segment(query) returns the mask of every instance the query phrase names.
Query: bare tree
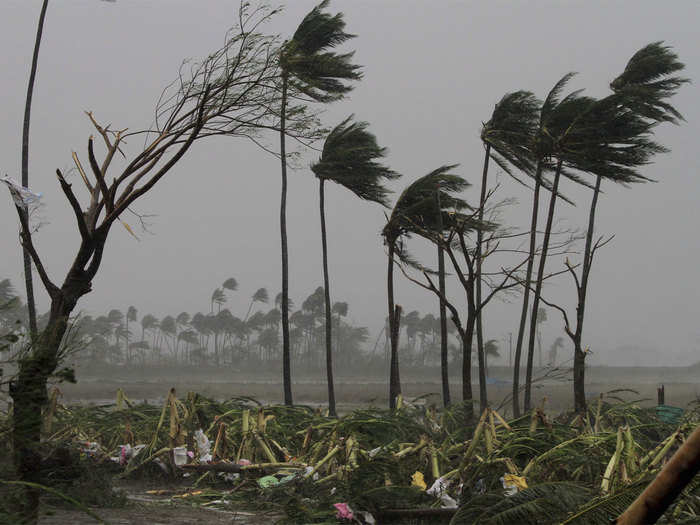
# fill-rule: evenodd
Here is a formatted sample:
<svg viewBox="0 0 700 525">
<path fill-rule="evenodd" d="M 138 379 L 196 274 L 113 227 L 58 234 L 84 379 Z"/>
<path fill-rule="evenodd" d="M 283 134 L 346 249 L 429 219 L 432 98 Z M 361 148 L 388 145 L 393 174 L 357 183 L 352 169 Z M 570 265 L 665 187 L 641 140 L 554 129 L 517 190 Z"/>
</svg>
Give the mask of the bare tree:
<svg viewBox="0 0 700 525">
<path fill-rule="evenodd" d="M 86 113 L 107 148 L 99 162 L 91 135 L 87 145 L 89 171 L 84 169 L 76 153 L 72 156 L 87 191 L 87 198 L 82 201 L 61 171 L 56 171 L 58 181 L 74 214 L 80 238 L 80 244 L 62 283 L 58 284 L 51 278 L 32 236 L 25 206 L 16 206 L 21 226 L 20 238 L 22 245 L 29 253 L 42 283 L 50 298 L 50 310 L 46 327 L 19 361 L 19 369 L 11 385 L 14 410 L 13 438 L 17 473 L 21 482 L 39 482 L 41 460 L 38 449 L 41 426 L 41 408 L 47 401 L 46 388 L 48 379 L 55 374 L 62 356 L 63 341 L 69 326 L 69 319 L 80 298 L 91 291 L 93 280 L 101 265 L 106 242 L 111 228 L 124 212 L 168 173 L 198 139 L 212 135 L 223 135 L 243 137 L 256 141 L 259 129 L 273 127 L 274 116 L 271 112 L 277 93 L 278 68 L 276 59 L 279 55 L 276 38 L 259 33 L 259 29 L 276 11 L 265 8 L 252 8 L 242 3 L 237 26 L 227 36 L 225 46 L 198 63 L 181 68 L 178 78 L 163 93 L 156 107 L 154 123 L 149 129 L 131 132 L 125 129 L 115 131 L 99 124 L 91 112 Z M 26 522 L 36 522 L 39 492 L 26 484 L 21 511 Z M 124 150 L 128 138 L 144 138 L 143 149 L 128 157 Z M 124 166 L 116 169 L 116 154 L 124 156 Z"/>
</svg>

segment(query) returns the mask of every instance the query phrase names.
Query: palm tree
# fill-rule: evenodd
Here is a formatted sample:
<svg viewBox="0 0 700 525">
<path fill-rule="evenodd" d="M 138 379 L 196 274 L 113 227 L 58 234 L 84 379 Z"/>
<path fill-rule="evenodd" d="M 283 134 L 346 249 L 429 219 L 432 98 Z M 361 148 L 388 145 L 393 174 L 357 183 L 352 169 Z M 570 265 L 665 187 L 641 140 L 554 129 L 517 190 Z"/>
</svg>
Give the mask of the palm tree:
<svg viewBox="0 0 700 525">
<path fill-rule="evenodd" d="M 336 412 L 333 379 L 332 354 L 332 322 L 327 253 L 327 236 L 325 218 L 325 195 L 324 190 L 326 181 L 334 182 L 349 190 L 361 199 L 377 203 L 388 208 L 387 197 L 390 191 L 383 186 L 382 181 L 396 179 L 399 175 L 377 161 L 386 155 L 386 150 L 378 145 L 375 136 L 367 131 L 368 122 L 351 122 L 352 115 L 335 127 L 326 138 L 320 159 L 311 165 L 311 169 L 319 181 L 320 214 L 324 281 L 326 365 L 329 402 L 329 415 L 336 417 Z"/>
<path fill-rule="evenodd" d="M 531 394 L 535 347 L 539 309 L 546 262 L 548 253 L 560 179 L 564 167 L 583 168 L 581 164 L 568 162 L 570 153 L 581 148 L 580 130 L 585 126 L 585 116 L 595 104 L 595 99 L 578 95 L 581 91 L 575 91 L 560 101 L 556 101 L 546 116 L 545 126 L 539 129 L 535 139 L 535 149 L 546 150 L 549 156 L 557 159 L 551 190 L 548 211 L 542 244 L 540 252 L 531 312 L 528 339 L 524 402 L 524 410 L 529 411 L 531 407 Z M 572 78 L 570 73 L 561 80 Z"/>
<path fill-rule="evenodd" d="M 613 145 L 607 142 L 597 149 L 607 156 L 599 162 L 604 165 L 592 172 L 597 176 L 590 209 L 581 276 L 577 285 L 578 301 L 576 312 L 576 326 L 574 330 L 566 328 L 567 333 L 574 343 L 574 397 L 576 411 L 583 412 L 586 407 L 584 381 L 586 354 L 582 347 L 582 335 L 588 282 L 594 253 L 598 245 L 593 245 L 593 234 L 595 223 L 595 215 L 602 179 L 605 178 L 620 182 L 639 181 L 647 180 L 633 169 L 648 162 L 653 154 L 667 150 L 647 138 L 653 126 L 662 122 L 678 123 L 684 118 L 667 100 L 690 80 L 673 75 L 685 68 L 671 48 L 660 42 L 654 42 L 639 50 L 628 62 L 623 73 L 611 82 L 610 86 L 614 94 L 599 102 L 596 109 L 605 114 L 608 124 L 605 134 Z M 592 125 L 590 133 L 595 137 L 596 130 Z M 582 156 L 586 158 L 590 153 L 584 152 Z"/>
<path fill-rule="evenodd" d="M 266 304 L 269 302 L 269 296 L 268 292 L 266 288 L 262 287 L 257 290 L 251 297 L 251 302 L 245 317 L 243 321 L 245 322 L 247 321 L 251 311 L 254 303 L 258 302 Z"/>
<path fill-rule="evenodd" d="M 285 42 L 280 55 L 281 78 L 280 149 L 282 183 L 280 213 L 282 272 L 282 303 L 280 309 L 282 313 L 284 401 L 286 405 L 292 405 L 289 327 L 288 284 L 288 255 L 286 225 L 287 161 L 285 141 L 288 112 L 288 100 L 289 96 L 302 97 L 315 102 L 326 103 L 341 99 L 353 87 L 343 81 L 357 80 L 361 78 L 358 66 L 351 63 L 352 53 L 338 54 L 330 50 L 354 36 L 344 32 L 345 24 L 342 12 L 333 16 L 323 11 L 330 1 L 324 0 L 307 14 L 297 29 L 291 40 Z"/>
<path fill-rule="evenodd" d="M 575 73 L 568 73 L 561 78 L 550 91 L 544 101 L 539 111 L 537 124 L 532 134 L 529 147 L 534 165 L 534 184 L 530 231 L 529 254 L 523 286 L 523 295 L 521 313 L 515 350 L 513 377 L 513 393 L 512 400 L 514 417 L 519 417 L 520 413 L 519 394 L 520 362 L 529 304 L 530 291 L 536 246 L 540 188 L 545 182 L 543 173 L 550 168 L 549 159 L 552 153 L 552 139 L 546 132 L 554 109 L 559 105 L 561 92 Z"/>
<path fill-rule="evenodd" d="M 214 304 L 218 304 L 218 311 L 220 311 L 222 306 L 227 300 L 226 296 L 222 288 L 216 288 L 212 294 L 211 299 L 211 314 L 214 310 Z"/>
<path fill-rule="evenodd" d="M 131 359 L 131 347 L 129 342 L 129 338 L 131 334 L 129 327 L 129 322 L 137 322 L 137 309 L 133 306 L 129 306 L 127 310 L 126 319 L 126 327 L 125 332 L 126 338 L 126 342 L 127 362 L 130 363 Z"/>
<path fill-rule="evenodd" d="M 238 288 L 238 284 L 236 279 L 232 277 L 226 279 L 222 285 L 223 289 L 231 291 L 236 291 Z"/>
<path fill-rule="evenodd" d="M 484 343 L 484 354 L 486 374 L 488 377 L 488 358 L 491 357 L 497 358 L 500 357 L 499 348 L 499 344 L 498 340 L 494 339 L 490 339 Z"/>
<path fill-rule="evenodd" d="M 483 223 L 485 208 L 487 204 L 488 171 L 491 158 L 516 181 L 513 167 L 531 176 L 535 172 L 532 152 L 530 148 L 532 137 L 536 128 L 541 102 L 530 92 L 523 90 L 505 94 L 495 106 L 490 119 L 482 125 L 481 137 L 485 150 L 482 174 L 478 220 Z M 481 306 L 482 300 L 483 229 L 479 228 L 477 232 L 475 251 L 475 303 Z M 485 348 L 483 338 L 483 317 L 481 309 L 479 309 L 476 322 L 477 350 L 480 384 L 485 383 L 486 373 Z M 486 393 L 485 386 L 482 390 L 482 396 Z"/>
<path fill-rule="evenodd" d="M 167 345 L 168 345 L 173 353 L 173 357 L 177 360 L 177 356 L 174 342 L 177 334 L 177 324 L 175 318 L 169 315 L 161 320 L 160 324 L 160 328 L 164 334 L 169 336 L 172 341 L 172 346 L 170 341 L 166 338 Z"/>
<path fill-rule="evenodd" d="M 439 221 L 448 222 L 447 211 L 463 209 L 466 203 L 453 195 L 465 189 L 469 184 L 460 177 L 449 173 L 457 165 L 447 165 L 439 168 L 413 182 L 399 196 L 382 231 L 384 242 L 388 249 L 387 287 L 388 293 L 390 352 L 389 404 L 391 409 L 395 408 L 396 398 L 401 392 L 398 359 L 398 339 L 400 306 L 395 306 L 393 270 L 395 256 L 404 261 L 411 261 L 403 246 L 403 238 L 423 230 L 437 231 Z M 438 203 L 440 213 L 436 213 Z"/>
</svg>

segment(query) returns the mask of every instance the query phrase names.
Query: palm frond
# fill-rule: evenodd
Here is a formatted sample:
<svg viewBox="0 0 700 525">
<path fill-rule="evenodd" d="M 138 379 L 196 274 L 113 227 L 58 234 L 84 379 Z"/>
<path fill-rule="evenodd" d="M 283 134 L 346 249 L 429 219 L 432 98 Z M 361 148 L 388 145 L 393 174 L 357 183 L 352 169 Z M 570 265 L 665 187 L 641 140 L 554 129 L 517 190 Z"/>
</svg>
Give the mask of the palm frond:
<svg viewBox="0 0 700 525">
<path fill-rule="evenodd" d="M 689 82 L 689 79 L 673 75 L 686 67 L 679 61 L 677 56 L 670 46 L 664 46 L 662 40 L 649 44 L 635 53 L 628 62 L 623 73 L 613 80 L 610 85 L 611 89 L 622 98 L 623 104 L 644 117 L 659 122 L 665 121 L 676 124 L 683 119 L 682 115 L 671 105 L 666 100 L 675 94 L 682 85 Z"/>
<path fill-rule="evenodd" d="M 392 180 L 401 175 L 376 161 L 386 155 L 386 149 L 379 146 L 374 135 L 367 130 L 369 124 L 365 122 L 352 122 L 352 116 L 350 116 L 332 130 L 326 138 L 321 157 L 316 163 L 312 164 L 311 169 L 318 178 L 325 180 L 329 180 L 344 186 L 362 199 L 372 201 L 388 207 L 388 196 L 391 191 L 382 185 L 382 180 Z"/>
</svg>

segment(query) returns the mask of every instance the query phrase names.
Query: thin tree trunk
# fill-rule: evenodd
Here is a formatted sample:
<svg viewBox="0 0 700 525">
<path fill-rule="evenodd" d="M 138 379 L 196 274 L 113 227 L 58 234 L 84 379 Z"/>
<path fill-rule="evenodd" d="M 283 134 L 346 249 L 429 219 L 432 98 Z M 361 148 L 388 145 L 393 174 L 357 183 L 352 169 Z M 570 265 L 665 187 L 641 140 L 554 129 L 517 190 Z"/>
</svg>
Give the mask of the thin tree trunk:
<svg viewBox="0 0 700 525">
<path fill-rule="evenodd" d="M 535 339 L 537 331 L 538 319 L 538 312 L 548 250 L 553 222 L 557 196 L 558 187 L 562 165 L 562 161 L 558 160 L 551 193 L 550 200 L 542 247 L 539 259 L 538 271 L 536 279 L 536 283 L 531 312 L 528 339 L 528 346 L 526 376 L 524 400 L 524 409 L 527 413 L 531 408 L 531 395 L 532 379 L 535 344 Z"/>
<path fill-rule="evenodd" d="M 441 374 L 443 403 L 446 408 L 451 403 L 450 394 L 448 359 L 448 341 L 447 322 L 446 305 L 442 299 L 445 295 L 446 291 L 445 274 L 445 267 L 444 252 L 441 246 L 438 246 L 438 264 L 440 300 L 440 322 L 441 350 L 440 354 L 441 358 Z M 442 224 L 440 228 L 442 231 Z"/>
<path fill-rule="evenodd" d="M 476 287 L 475 292 L 476 296 L 475 299 L 477 308 L 476 329 L 479 372 L 480 414 L 487 408 L 488 404 L 486 384 L 486 361 L 484 353 L 482 307 L 482 256 L 483 230 L 478 227 L 475 251 L 475 281 Z M 487 143 L 486 145 L 481 185 L 480 202 L 480 206 L 478 212 L 478 218 L 481 223 L 483 219 L 486 200 L 488 173 L 491 145 Z"/>
<path fill-rule="evenodd" d="M 389 401 L 390 410 L 396 409 L 396 398 L 401 392 L 398 358 L 398 337 L 399 327 L 396 325 L 398 320 L 396 314 L 397 307 L 395 307 L 394 300 L 393 266 L 394 261 L 395 241 L 391 240 L 389 244 L 387 280 L 389 319 L 390 347 L 390 356 Z"/>
<path fill-rule="evenodd" d="M 588 282 L 592 260 L 592 242 L 595 224 L 595 214 L 602 180 L 600 176 L 597 178 L 590 210 L 588 230 L 587 232 L 581 281 L 578 295 L 577 314 L 577 324 L 574 336 L 574 368 L 573 372 L 574 394 L 574 402 L 575 410 L 579 413 L 585 413 L 586 408 L 585 389 L 585 359 L 586 355 L 582 347 L 582 335 Z"/>
<path fill-rule="evenodd" d="M 38 58 L 43 31 L 43 27 L 48 4 L 48 0 L 44 0 L 41 9 L 37 29 L 28 85 L 25 106 L 22 137 L 21 164 L 21 182 L 23 187 L 28 187 L 29 181 L 28 167 L 29 147 L 29 138 L 30 118 L 34 86 L 38 62 Z M 32 339 L 35 339 L 38 331 L 36 310 L 33 286 L 31 258 L 28 251 L 23 246 L 23 261 L 30 332 Z M 29 219 L 28 211 L 25 215 L 28 223 Z"/>
<path fill-rule="evenodd" d="M 289 324 L 289 310 L 288 306 L 289 300 L 288 253 L 286 223 L 287 172 L 285 134 L 288 79 L 287 73 L 283 73 L 282 78 L 281 112 L 280 129 L 280 148 L 282 183 L 281 193 L 280 216 L 282 269 L 282 296 L 281 309 L 283 344 L 282 360 L 283 364 L 283 377 L 284 403 L 289 406 L 293 404 L 291 385 L 291 370 Z"/>
<path fill-rule="evenodd" d="M 336 409 L 334 389 L 332 353 L 332 329 L 331 325 L 332 321 L 327 255 L 327 240 L 325 220 L 325 204 L 324 181 L 321 177 L 319 180 L 320 208 L 320 215 L 322 242 L 323 268 L 324 280 L 325 316 L 325 335 L 326 357 L 326 367 L 328 392 L 329 414 L 332 417 L 336 417 Z"/>
<path fill-rule="evenodd" d="M 448 368 L 448 343 L 446 306 L 443 298 L 446 293 L 444 252 L 442 247 L 438 244 L 438 274 L 440 297 L 439 309 L 440 321 L 440 339 L 441 343 L 440 350 L 443 403 L 446 408 L 450 403 L 450 394 Z M 435 193 L 436 203 L 438 218 L 438 228 L 439 234 L 441 237 L 444 228 L 441 209 L 440 198 L 440 191 L 438 186 Z M 421 352 L 424 361 L 425 352 Z M 423 350 L 422 344 L 420 349 Z"/>
<path fill-rule="evenodd" d="M 462 369 L 462 399 L 464 403 L 465 417 L 465 421 L 471 421 L 474 416 L 473 398 L 471 374 L 471 368 L 472 348 L 476 316 L 468 312 L 468 316 L 465 329 L 462 333 L 462 352 L 463 356 Z"/>
<path fill-rule="evenodd" d="M 536 171 L 531 224 L 529 254 L 523 291 L 523 300 L 520 320 L 515 352 L 513 369 L 513 416 L 516 418 L 520 416 L 519 393 L 519 379 L 521 354 L 529 302 L 530 285 L 534 261 L 534 255 L 536 248 L 537 225 L 540 187 L 540 180 L 543 163 L 539 162 Z"/>
</svg>

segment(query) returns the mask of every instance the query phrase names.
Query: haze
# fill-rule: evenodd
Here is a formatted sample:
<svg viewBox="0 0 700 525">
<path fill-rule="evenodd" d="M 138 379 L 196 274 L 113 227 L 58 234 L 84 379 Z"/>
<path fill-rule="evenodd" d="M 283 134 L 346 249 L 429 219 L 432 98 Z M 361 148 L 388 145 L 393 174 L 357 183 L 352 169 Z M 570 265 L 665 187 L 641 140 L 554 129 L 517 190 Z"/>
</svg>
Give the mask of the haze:
<svg viewBox="0 0 700 525">
<path fill-rule="evenodd" d="M 415 179 L 444 164 L 460 163 L 457 172 L 476 185 L 484 155 L 478 132 L 502 94 L 522 88 L 542 97 L 566 71 L 580 72 L 569 86 L 600 97 L 634 52 L 649 42 L 664 40 L 686 65 L 685 76 L 696 82 L 700 59 L 697 37 L 698 2 L 515 2 L 333 1 L 329 9 L 345 13 L 348 31 L 358 36 L 342 48 L 356 51 L 355 61 L 363 65 L 364 78 L 345 101 L 329 106 L 322 120 L 331 127 L 351 113 L 368 122 L 380 144 L 390 149 L 386 162 L 404 176 L 392 186 L 398 192 Z M 83 156 L 92 127 L 82 111 L 89 110 L 111 127 L 136 129 L 149 126 L 158 94 L 176 75 L 182 59 L 202 57 L 219 48 L 239 8 L 236 1 L 120 0 L 115 3 L 88 0 L 50 3 L 40 55 L 31 124 L 30 189 L 43 193 L 45 220 L 35 240 L 52 278 L 63 279 L 79 238 L 69 208 L 53 174 L 56 168 L 70 170 L 72 149 Z M 201 141 L 138 205 L 138 212 L 154 215 L 138 241 L 118 226 L 109 239 L 103 266 L 79 309 L 97 315 L 132 305 L 155 316 L 208 310 L 212 291 L 230 276 L 241 285 L 226 304 L 236 316 L 244 314 L 250 294 L 264 285 L 273 297 L 280 289 L 279 202 L 279 161 L 244 139 L 219 138 Z M 592 273 L 584 341 L 594 352 L 588 364 L 686 365 L 700 360 L 700 293 L 697 195 L 700 187 L 697 142 L 700 132 L 697 84 L 686 85 L 673 102 L 688 121 L 679 126 L 661 125 L 656 136 L 672 153 L 659 156 L 643 173 L 659 182 L 624 188 L 606 184 L 598 211 L 597 234 L 615 234 L 615 240 L 600 252 Z M 374 340 L 386 317 L 385 252 L 379 233 L 384 221 L 384 211 L 331 186 L 326 196 L 332 300 L 349 302 L 351 323 L 368 326 Z M 21 130 L 25 94 L 40 1 L 5 0 L 0 7 L 0 64 L 2 121 L 0 125 L 0 173 L 19 179 Z M 288 210 L 290 297 L 298 304 L 322 282 L 317 184 L 307 167 L 318 153 L 306 150 L 290 180 Z M 22 276 L 16 213 L 8 195 L 0 198 L 0 278 L 9 277 L 21 292 Z M 518 304 L 496 302 L 486 314 L 486 336 L 500 339 L 517 330 Z M 406 311 L 437 312 L 436 298 L 398 276 L 396 297 Z M 529 192 L 502 174 L 500 196 L 520 200 L 503 217 L 505 223 L 522 226 L 529 216 Z M 265 31 L 289 36 L 316 2 L 293 0 Z M 560 206 L 566 225 L 583 228 L 591 193 L 567 184 L 564 190 L 579 206 Z M 546 297 L 574 309 L 574 287 L 565 275 L 546 286 Z M 551 310 L 542 330 L 546 345 L 563 331 L 560 316 Z M 434 249 L 415 239 L 410 248 L 425 264 L 434 264 Z M 37 279 L 39 309 L 44 312 L 49 302 Z M 550 260 L 551 271 L 563 268 L 561 257 Z M 472 203 L 479 199 L 474 188 L 465 195 Z M 137 230 L 133 215 L 123 217 Z M 459 298 L 459 287 L 453 282 L 452 293 Z"/>
</svg>

